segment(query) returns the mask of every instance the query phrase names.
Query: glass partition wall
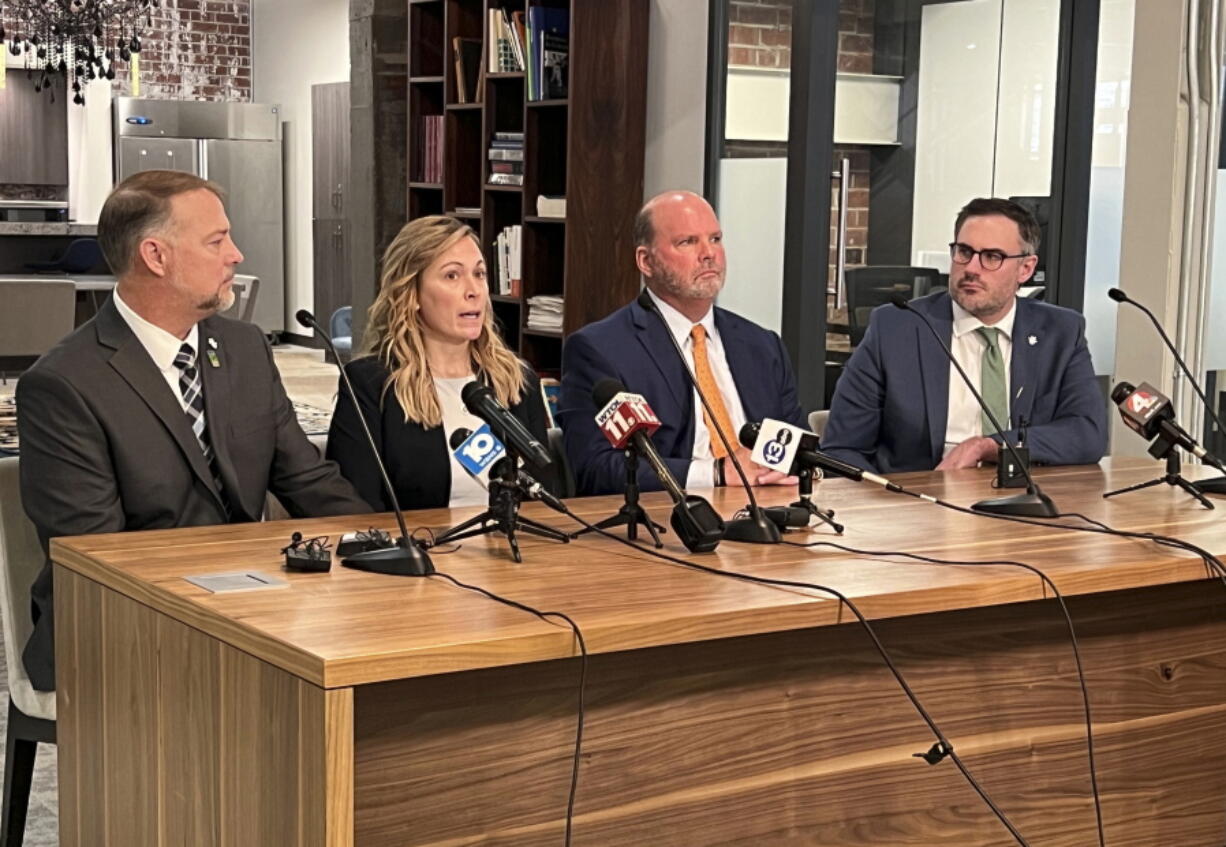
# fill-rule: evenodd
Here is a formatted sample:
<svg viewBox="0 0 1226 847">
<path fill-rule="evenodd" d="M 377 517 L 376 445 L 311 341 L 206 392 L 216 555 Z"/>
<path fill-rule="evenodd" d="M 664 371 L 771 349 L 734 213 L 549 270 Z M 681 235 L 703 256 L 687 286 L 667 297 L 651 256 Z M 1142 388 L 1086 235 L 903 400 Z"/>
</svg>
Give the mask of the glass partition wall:
<svg viewBox="0 0 1226 847">
<path fill-rule="evenodd" d="M 1070 128 L 1060 109 L 1078 105 L 1069 99 L 1060 45 L 1072 45 L 1072 0 L 809 0 L 713 0 L 711 25 L 722 29 L 712 41 L 727 63 L 711 87 L 709 138 L 708 192 L 723 222 L 730 274 L 720 304 L 782 334 L 795 358 L 799 346 L 811 353 L 814 330 L 824 337 L 824 369 L 798 358 L 802 400 L 812 408 L 826 408 L 842 364 L 866 323 L 883 275 L 913 296 L 930 288 L 934 269 L 938 286 L 948 271 L 953 221 L 962 204 L 976 196 L 1014 197 L 1037 213 L 1047 239 L 1061 203 L 1067 204 L 1070 163 L 1065 156 Z M 826 169 L 803 180 L 789 174 L 789 162 L 823 149 L 831 153 Z M 1054 294 L 1056 272 L 1043 249 L 1035 283 Z M 806 314 L 800 323 L 789 303 L 824 304 L 823 314 Z M 827 261 L 794 262 L 798 240 Z M 814 196 L 796 197 L 797 190 L 829 198 L 829 209 L 813 215 Z M 1060 302 L 1080 308 L 1080 279 L 1070 297 Z M 808 139 L 808 151 L 794 149 L 798 130 Z M 822 25 L 837 21 L 837 43 Z M 826 139 L 814 136 L 815 127 L 826 127 Z"/>
</svg>

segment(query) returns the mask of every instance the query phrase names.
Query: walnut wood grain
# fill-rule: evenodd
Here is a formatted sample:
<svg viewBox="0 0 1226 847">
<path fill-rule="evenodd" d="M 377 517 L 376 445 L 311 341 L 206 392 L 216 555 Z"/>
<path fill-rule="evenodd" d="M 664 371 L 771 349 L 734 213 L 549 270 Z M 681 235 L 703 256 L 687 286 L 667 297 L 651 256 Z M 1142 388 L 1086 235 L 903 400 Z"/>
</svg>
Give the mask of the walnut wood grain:
<svg viewBox="0 0 1226 847">
<path fill-rule="evenodd" d="M 352 847 L 352 690 L 319 688 L 100 585 L 60 568 L 57 572 L 57 661 L 64 661 L 57 688 L 58 727 L 67 742 L 59 757 L 61 843 L 68 847 L 166 845 Z"/>
<path fill-rule="evenodd" d="M 333 687 L 572 656 L 576 647 L 567 627 L 544 623 L 437 580 L 399 579 L 336 567 L 328 574 L 285 574 L 279 552 L 293 530 L 332 535 L 373 524 L 392 529 L 391 515 L 80 537 L 53 541 L 53 558 L 63 565 L 317 685 Z M 438 568 L 532 605 L 568 610 L 581 625 L 593 652 L 607 652 L 840 623 L 848 612 L 826 595 L 726 581 L 657 561 L 607 539 L 587 537 L 567 545 L 523 537 L 524 565 L 513 564 L 500 537 L 467 540 L 459 552 L 435 555 Z M 1198 557 L 1152 543 L 1019 525 L 946 511 L 931 504 L 846 481 L 827 481 L 818 486 L 817 499 L 836 508 L 849 529 L 840 540 L 823 530 L 790 536 L 802 540 L 834 540 L 861 549 L 900 550 L 959 559 L 1020 558 L 1043 567 L 1066 594 L 1094 593 L 1201 579 L 1208 574 Z M 874 619 L 1029 601 L 1046 596 L 1039 579 L 1016 568 L 924 568 L 832 551 L 724 543 L 714 554 L 693 558 L 703 564 L 782 579 L 818 582 L 847 593 Z M 1086 468 L 1041 470 L 1042 485 L 1065 511 L 1079 511 L 1122 528 L 1174 534 L 1226 553 L 1226 523 L 1169 487 L 1103 502 L 1101 491 L 1152 476 L 1154 464 L 1133 460 Z M 247 569 L 278 573 L 290 582 L 289 589 L 213 596 L 182 579 L 189 575 Z M 966 505 L 991 494 L 989 470 L 898 477 L 918 489 Z M 443 528 L 475 512 L 422 511 L 410 515 L 411 525 Z M 615 511 L 617 498 L 573 500 L 574 510 L 592 520 Z M 530 503 L 523 512 L 560 528 L 574 527 L 568 519 Z M 732 490 L 718 490 L 711 497 L 726 516 L 744 503 Z M 791 490 L 761 489 L 763 502 L 782 503 L 795 497 Z M 653 493 L 644 502 L 666 524 L 667 499 Z M 671 533 L 665 536 L 667 553 L 688 557 Z"/>
</svg>

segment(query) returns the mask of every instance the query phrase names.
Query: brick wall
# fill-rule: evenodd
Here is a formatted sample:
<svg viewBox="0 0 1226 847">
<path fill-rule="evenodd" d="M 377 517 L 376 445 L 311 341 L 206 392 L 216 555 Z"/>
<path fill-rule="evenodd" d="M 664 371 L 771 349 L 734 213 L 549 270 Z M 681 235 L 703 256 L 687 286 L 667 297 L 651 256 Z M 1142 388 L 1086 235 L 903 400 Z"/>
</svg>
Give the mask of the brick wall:
<svg viewBox="0 0 1226 847">
<path fill-rule="evenodd" d="M 251 61 L 250 0 L 162 0 L 152 14 L 152 23 L 142 39 L 141 68 L 141 96 L 150 98 L 231 101 L 249 101 L 251 97 Z M 130 95 L 127 63 L 118 63 L 114 89 L 116 95 Z M 14 30 L 9 21 L 3 20 L 10 37 Z"/>
<path fill-rule="evenodd" d="M 728 0 L 729 26 L 728 61 L 730 65 L 775 69 L 790 68 L 792 0 Z M 831 168 L 838 171 L 843 156 L 850 158 L 851 178 L 848 208 L 848 248 L 846 258 L 848 266 L 865 265 L 869 218 L 870 165 L 868 147 L 838 145 Z M 840 12 L 837 67 L 840 72 L 868 74 L 873 72 L 873 46 L 874 0 L 841 0 Z M 830 274 L 833 280 L 835 257 L 838 191 L 837 184 L 832 191 Z"/>
</svg>

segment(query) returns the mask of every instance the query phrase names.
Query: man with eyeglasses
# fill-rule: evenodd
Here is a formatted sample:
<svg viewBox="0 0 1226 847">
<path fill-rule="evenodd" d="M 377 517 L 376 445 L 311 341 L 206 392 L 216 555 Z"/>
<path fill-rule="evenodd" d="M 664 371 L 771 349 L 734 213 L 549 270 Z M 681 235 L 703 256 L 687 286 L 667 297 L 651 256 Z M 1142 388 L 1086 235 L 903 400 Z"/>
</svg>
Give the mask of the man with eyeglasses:
<svg viewBox="0 0 1226 847">
<path fill-rule="evenodd" d="M 1106 402 L 1094 374 L 1080 313 L 1016 295 L 1019 288 L 1035 271 L 1040 228 L 1031 213 L 1013 201 L 980 197 L 967 204 L 958 215 L 951 245 L 950 291 L 933 293 L 910 303 L 934 325 L 1015 444 L 1024 438 L 1033 463 L 1080 464 L 1097 462 L 1105 452 L 1107 436 Z M 883 473 L 966 468 L 997 459 L 999 441 L 988 419 L 928 328 L 915 316 L 888 304 L 873 311 L 868 330 L 837 384 L 822 445 L 824 451 L 857 466 Z"/>
</svg>

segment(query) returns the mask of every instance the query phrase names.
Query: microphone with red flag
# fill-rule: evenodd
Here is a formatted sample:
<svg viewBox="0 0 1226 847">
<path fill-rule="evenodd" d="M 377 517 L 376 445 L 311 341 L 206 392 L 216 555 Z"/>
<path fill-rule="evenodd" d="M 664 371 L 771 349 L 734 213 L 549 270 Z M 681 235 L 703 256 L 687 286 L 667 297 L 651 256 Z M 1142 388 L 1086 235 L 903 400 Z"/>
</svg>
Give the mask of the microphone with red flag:
<svg viewBox="0 0 1226 847">
<path fill-rule="evenodd" d="M 1201 447 L 1174 419 L 1174 410 L 1170 399 L 1147 382 L 1137 386 L 1122 380 L 1112 391 L 1112 399 L 1116 404 L 1126 425 L 1147 440 L 1155 440 L 1148 451 L 1157 458 L 1164 458 L 1172 447 L 1180 447 L 1209 464 L 1223 469 L 1221 461 Z"/>
<path fill-rule="evenodd" d="M 631 443 L 636 432 L 643 432 L 649 437 L 660 427 L 661 423 L 643 396 L 625 391 L 619 391 L 614 394 L 597 414 L 596 422 L 601 431 L 613 446 L 618 449 L 624 449 Z"/>
</svg>

